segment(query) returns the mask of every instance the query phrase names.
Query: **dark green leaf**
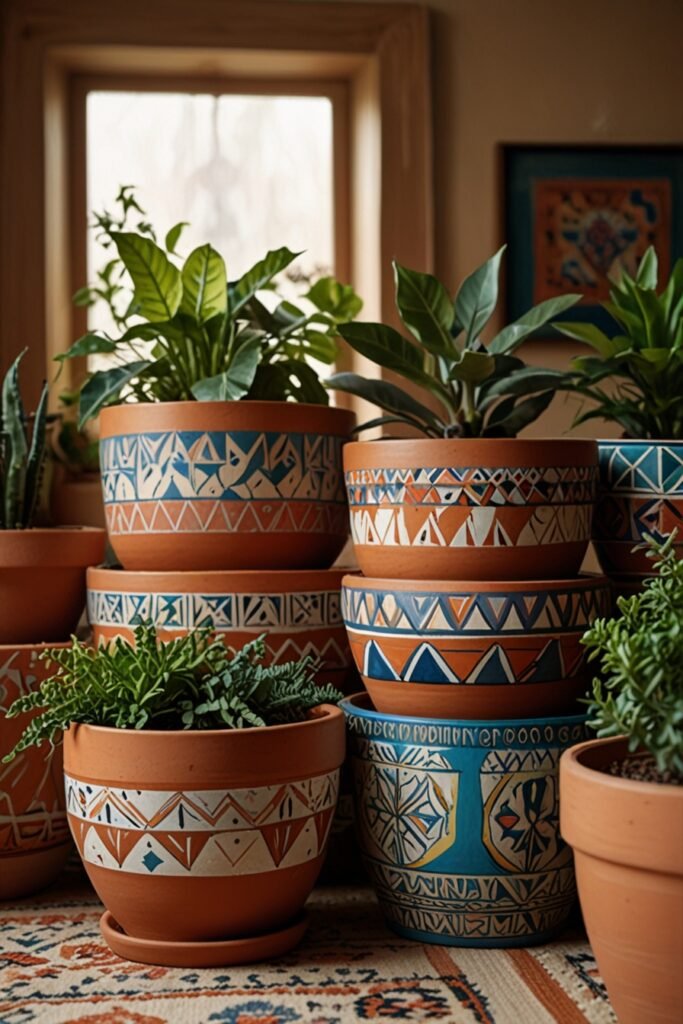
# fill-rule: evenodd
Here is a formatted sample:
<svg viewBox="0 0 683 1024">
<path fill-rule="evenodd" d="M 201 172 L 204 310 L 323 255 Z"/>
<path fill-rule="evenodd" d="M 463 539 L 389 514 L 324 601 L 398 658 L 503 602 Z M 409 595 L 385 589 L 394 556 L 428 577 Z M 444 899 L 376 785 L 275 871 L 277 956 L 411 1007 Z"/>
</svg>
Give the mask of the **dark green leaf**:
<svg viewBox="0 0 683 1024">
<path fill-rule="evenodd" d="M 575 322 L 557 322 L 552 325 L 556 330 L 569 337 L 583 342 L 590 345 L 605 358 L 612 356 L 616 350 L 612 340 L 602 331 L 590 323 Z"/>
<path fill-rule="evenodd" d="M 433 275 L 411 270 L 393 261 L 396 293 L 396 304 L 403 323 L 423 346 L 433 353 L 450 358 L 455 350 L 450 332 L 454 319 L 454 311 L 452 302 L 444 287 Z"/>
<path fill-rule="evenodd" d="M 226 371 L 212 377 L 201 380 L 194 384 L 191 389 L 193 396 L 199 401 L 227 401 L 238 400 L 247 394 L 253 382 L 261 357 L 261 344 L 259 338 L 250 338 L 239 347 Z"/>
<path fill-rule="evenodd" d="M 550 389 L 558 389 L 566 378 L 565 372 L 534 367 L 526 367 L 516 371 L 509 376 L 498 380 L 487 390 L 488 397 L 508 395 L 519 396 Z"/>
<path fill-rule="evenodd" d="M 506 247 L 504 245 L 498 252 L 464 280 L 455 298 L 455 317 L 466 333 L 466 340 L 469 345 L 477 338 L 493 313 L 497 302 L 498 292 L 498 282 L 501 260 Z"/>
<path fill-rule="evenodd" d="M 516 321 L 502 329 L 491 342 L 488 347 L 490 352 L 494 354 L 511 353 L 530 335 L 579 301 L 581 297 L 579 294 L 568 294 L 546 300 L 531 309 Z"/>
<path fill-rule="evenodd" d="M 487 352 L 465 349 L 459 361 L 452 366 L 449 376 L 451 380 L 457 380 L 469 383 L 481 384 L 495 371 L 495 358 Z"/>
<path fill-rule="evenodd" d="M 509 414 L 496 422 L 496 432 L 498 436 L 515 437 L 525 427 L 536 420 L 550 404 L 555 394 L 554 390 L 536 394 L 517 403 Z M 487 433 L 485 429 L 484 433 L 485 437 Z"/>
<path fill-rule="evenodd" d="M 329 314 L 338 322 L 351 320 L 357 316 L 363 305 L 362 301 L 351 286 L 340 283 L 334 278 L 329 276 L 318 279 L 308 292 L 305 297 L 319 309 Z"/>
<path fill-rule="evenodd" d="M 294 253 L 285 247 L 269 251 L 264 259 L 258 262 L 237 281 L 229 286 L 231 313 L 235 315 L 258 291 L 267 287 L 276 275 L 286 268 L 301 253 Z"/>
<path fill-rule="evenodd" d="M 94 373 L 81 389 L 79 409 L 79 429 L 83 428 L 87 421 L 97 416 L 103 407 L 120 397 L 124 387 L 151 365 L 151 361 L 136 361 L 126 365 Z"/>
<path fill-rule="evenodd" d="M 80 338 L 74 343 L 67 352 L 58 354 L 54 359 L 60 362 L 71 359 L 96 354 L 110 353 L 116 350 L 117 342 L 92 333 L 88 333 Z"/>
<path fill-rule="evenodd" d="M 396 385 L 387 381 L 367 380 L 356 374 L 343 372 L 333 375 L 326 383 L 327 387 L 353 394 L 408 422 L 421 424 L 428 431 L 442 433 L 443 425 L 432 411 Z"/>
<path fill-rule="evenodd" d="M 650 246 L 641 259 L 636 278 L 636 284 L 642 288 L 655 290 L 657 286 L 658 266 L 657 256 L 654 247 Z"/>
</svg>

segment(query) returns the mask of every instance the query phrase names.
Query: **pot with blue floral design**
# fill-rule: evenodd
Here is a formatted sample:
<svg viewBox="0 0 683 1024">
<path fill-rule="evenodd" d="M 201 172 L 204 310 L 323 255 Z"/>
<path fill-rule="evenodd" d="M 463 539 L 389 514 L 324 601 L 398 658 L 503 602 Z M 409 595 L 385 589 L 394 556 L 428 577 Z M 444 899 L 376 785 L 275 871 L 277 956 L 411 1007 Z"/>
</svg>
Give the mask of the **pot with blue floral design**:
<svg viewBox="0 0 683 1024">
<path fill-rule="evenodd" d="M 643 550 L 633 550 L 649 535 L 660 541 L 676 529 L 678 533 L 677 546 L 683 558 L 683 441 L 621 440 L 599 441 L 600 482 L 594 521 L 594 543 L 603 570 L 623 592 L 632 592 L 635 586 L 652 573 L 652 564 Z"/>
<path fill-rule="evenodd" d="M 491 947 L 526 945 L 543 942 L 563 927 L 574 905 L 576 893 L 572 854 L 560 836 L 558 814 L 558 761 L 564 749 L 585 738 L 585 716 L 574 715 L 546 718 L 487 721 L 445 720 L 391 716 L 373 710 L 367 694 L 347 698 L 341 705 L 347 717 L 360 846 L 388 926 L 407 938 L 440 944 Z"/>
<path fill-rule="evenodd" d="M 537 716 L 576 711 L 576 699 L 586 694 L 588 675 L 581 637 L 595 619 L 610 614 L 610 587 L 605 577 L 586 575 L 573 579 L 553 581 L 454 583 L 440 581 L 369 579 L 356 575 L 346 575 L 342 587 L 342 611 L 354 659 L 375 707 L 382 713 L 437 718 L 489 718 Z"/>
<path fill-rule="evenodd" d="M 257 401 L 197 402 L 123 404 L 102 410 L 100 457 L 106 521 L 111 543 L 122 566 L 129 570 L 178 571 L 328 568 L 340 552 L 348 535 L 348 514 L 344 489 L 341 449 L 356 422 L 352 413 L 342 409 L 299 403 Z"/>
</svg>

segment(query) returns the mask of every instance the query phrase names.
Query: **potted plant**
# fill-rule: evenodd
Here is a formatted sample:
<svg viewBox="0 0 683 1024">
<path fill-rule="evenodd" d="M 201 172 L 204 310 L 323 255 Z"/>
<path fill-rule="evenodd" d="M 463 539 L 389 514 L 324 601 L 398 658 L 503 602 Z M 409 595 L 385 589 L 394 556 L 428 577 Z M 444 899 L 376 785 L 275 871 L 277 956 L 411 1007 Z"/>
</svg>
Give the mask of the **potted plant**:
<svg viewBox="0 0 683 1024">
<path fill-rule="evenodd" d="M 177 224 L 159 245 L 152 227 L 143 220 L 131 231 L 130 219 L 143 213 L 130 189 L 119 192 L 120 213 L 95 215 L 100 241 L 115 254 L 102 270 L 95 285 L 77 292 L 76 301 L 88 305 L 103 299 L 115 326 L 113 333 L 92 332 L 77 340 L 63 359 L 106 353 L 115 365 L 90 373 L 80 392 L 80 424 L 100 413 L 101 465 L 106 515 L 112 545 L 126 570 L 328 568 L 346 540 L 347 528 L 340 450 L 355 421 L 350 412 L 332 407 L 310 360 L 331 364 L 336 357 L 336 323 L 354 317 L 362 304 L 351 288 L 329 277 L 318 280 L 297 305 L 286 299 L 272 302 L 274 280 L 297 256 L 284 247 L 270 252 L 237 281 L 228 282 L 224 260 L 209 244 L 197 246 L 181 264 L 176 251 L 183 224 Z"/>
<path fill-rule="evenodd" d="M 80 430 L 75 420 L 73 407 L 66 404 L 63 410 L 58 414 L 52 431 L 50 453 L 52 460 L 52 470 L 50 488 L 50 513 L 52 521 L 57 524 L 76 524 L 106 528 L 99 463 L 99 441 L 87 426 Z M 62 394 L 60 398 L 63 403 L 68 396 Z"/>
<path fill-rule="evenodd" d="M 647 249 L 634 278 L 624 270 L 611 282 L 610 301 L 603 305 L 614 321 L 615 332 L 612 338 L 592 324 L 560 322 L 554 325 L 566 335 L 590 345 L 596 354 L 576 358 L 563 386 L 588 399 L 591 404 L 576 418 L 576 424 L 595 418 L 618 424 L 623 432 L 622 439 L 599 441 L 600 485 L 594 525 L 594 540 L 603 569 L 622 589 L 640 583 L 649 566 L 639 543 L 646 533 L 661 539 L 683 524 L 683 259 L 677 260 L 666 285 L 658 294 L 658 259 L 653 247 Z M 683 551 L 683 539 L 678 539 L 679 551 Z"/>
<path fill-rule="evenodd" d="M 348 444 L 343 452 L 353 540 L 361 570 L 370 577 L 426 579 L 497 580 L 567 578 L 577 574 L 588 542 L 597 475 L 597 448 L 592 440 L 517 440 L 516 433 L 534 421 L 549 404 L 563 373 L 526 366 L 515 352 L 526 337 L 579 299 L 573 294 L 545 301 L 497 333 L 487 345 L 481 337 L 497 303 L 501 250 L 464 280 L 453 301 L 437 278 L 394 264 L 397 309 L 408 336 L 382 323 L 345 323 L 338 331 L 353 348 L 377 364 L 400 375 L 425 395 L 422 400 L 390 381 L 365 379 L 351 372 L 334 374 L 327 385 L 372 401 L 384 414 L 359 428 L 400 423 L 423 435 L 420 439 L 386 439 Z"/>
<path fill-rule="evenodd" d="M 595 681 L 588 725 L 596 731 L 598 738 L 569 749 L 561 760 L 561 830 L 566 841 L 574 848 L 579 895 L 588 935 L 620 1024 L 642 1024 L 643 1020 L 672 1024 L 680 1019 L 683 935 L 683 562 L 678 554 L 674 535 L 663 542 L 651 540 L 645 556 L 655 560 L 656 573 L 636 596 L 618 598 L 618 615 L 594 622 L 584 641 L 601 674 Z"/>
<path fill-rule="evenodd" d="M 139 962 L 189 966 L 236 963 L 276 956 L 298 942 L 306 926 L 302 908 L 320 870 L 336 801 L 345 744 L 343 714 L 333 703 L 342 697 L 334 688 L 315 685 L 310 659 L 265 667 L 262 638 L 234 653 L 206 628 L 160 643 L 152 623 L 143 623 L 135 630 L 134 645 L 119 637 L 108 646 L 90 648 L 75 640 L 68 649 L 48 653 L 53 672 L 36 691 L 12 704 L 9 717 L 41 708 L 6 761 L 33 743 L 64 737 L 64 763 L 69 824 L 89 877 L 107 909 L 100 926 L 113 951 Z"/>
<path fill-rule="evenodd" d="M 0 609 L 0 644 L 26 644 L 64 640 L 75 627 L 85 604 L 85 568 L 102 560 L 106 536 L 104 529 L 36 526 L 46 454 L 47 385 L 44 385 L 34 417 L 27 417 L 22 403 L 19 375 L 22 352 L 11 365 L 3 381 L 0 408 Z"/>
</svg>

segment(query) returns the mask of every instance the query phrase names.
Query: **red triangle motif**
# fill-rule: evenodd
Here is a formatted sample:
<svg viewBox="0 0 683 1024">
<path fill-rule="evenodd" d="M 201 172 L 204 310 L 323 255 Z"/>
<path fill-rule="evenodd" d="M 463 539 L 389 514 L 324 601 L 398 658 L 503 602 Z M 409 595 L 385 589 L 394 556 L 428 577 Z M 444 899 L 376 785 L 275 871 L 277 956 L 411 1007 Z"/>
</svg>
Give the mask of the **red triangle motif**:
<svg viewBox="0 0 683 1024">
<path fill-rule="evenodd" d="M 301 818 L 260 827 L 261 832 L 275 864 L 278 867 L 295 842 L 307 823 L 308 818 Z"/>
<path fill-rule="evenodd" d="M 177 861 L 185 868 L 190 869 L 207 843 L 213 836 L 212 831 L 163 832 L 155 831 L 153 834 L 156 841 Z"/>
<path fill-rule="evenodd" d="M 91 822 L 89 827 L 93 828 L 104 846 L 121 867 L 129 854 L 145 834 L 139 830 L 126 830 L 114 828 Z"/>
<path fill-rule="evenodd" d="M 334 815 L 335 807 L 333 806 L 315 814 L 314 819 L 318 841 L 318 853 L 322 852 L 326 843 L 332 819 Z"/>
</svg>

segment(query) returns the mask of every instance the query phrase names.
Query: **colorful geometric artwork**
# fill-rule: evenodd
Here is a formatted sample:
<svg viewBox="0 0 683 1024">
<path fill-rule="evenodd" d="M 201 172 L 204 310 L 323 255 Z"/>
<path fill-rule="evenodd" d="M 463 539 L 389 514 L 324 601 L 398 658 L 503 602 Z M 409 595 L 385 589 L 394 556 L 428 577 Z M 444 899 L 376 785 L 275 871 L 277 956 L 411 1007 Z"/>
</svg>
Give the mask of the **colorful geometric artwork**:
<svg viewBox="0 0 683 1024">
<path fill-rule="evenodd" d="M 515 320 L 534 304 L 565 293 L 581 293 L 582 301 L 557 319 L 592 322 L 613 334 L 616 326 L 600 304 L 609 298 L 610 278 L 623 268 L 633 276 L 648 246 L 657 248 L 661 280 L 666 280 L 676 259 L 683 254 L 683 148 L 679 146 L 645 147 L 611 147 L 507 146 L 503 149 L 506 215 L 508 318 Z"/>
<path fill-rule="evenodd" d="M 187 791 L 143 790 L 97 785 L 65 776 L 67 808 L 71 830 L 83 860 L 109 870 L 168 876 L 198 877 L 248 874 L 288 867 L 316 859 L 325 847 L 338 797 L 339 770 L 321 776 L 283 784 L 246 789 Z"/>
</svg>

